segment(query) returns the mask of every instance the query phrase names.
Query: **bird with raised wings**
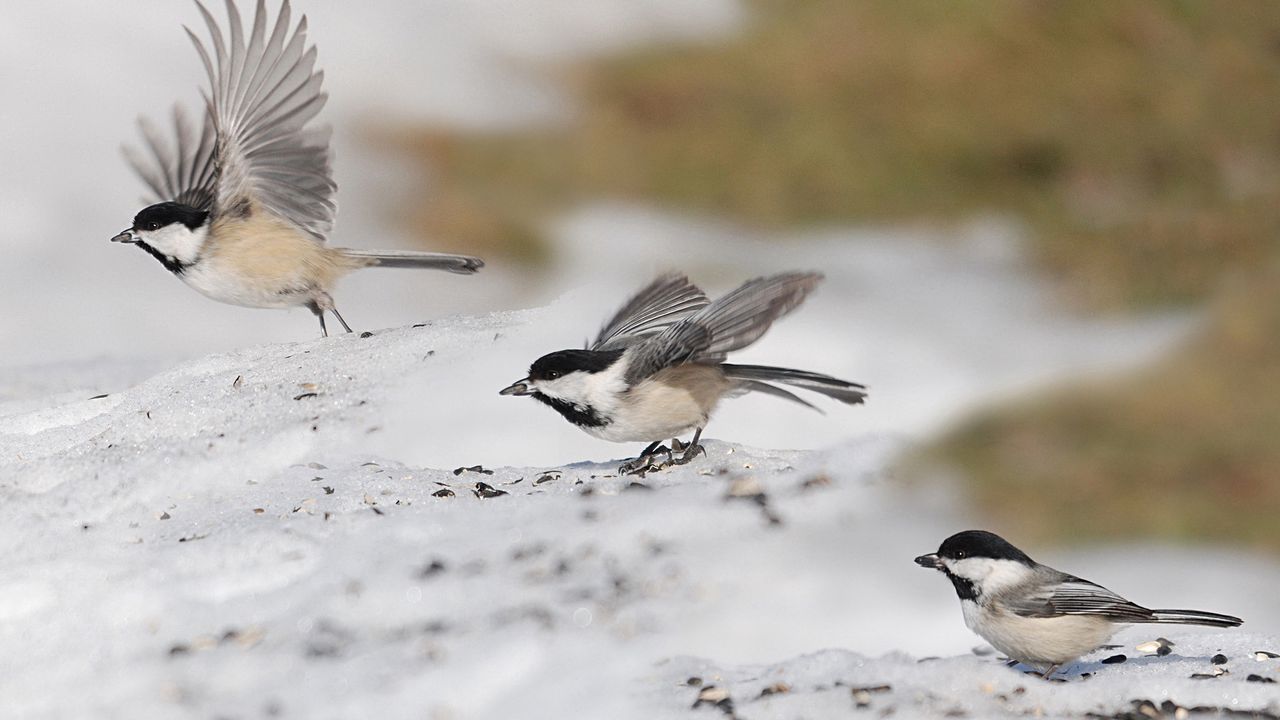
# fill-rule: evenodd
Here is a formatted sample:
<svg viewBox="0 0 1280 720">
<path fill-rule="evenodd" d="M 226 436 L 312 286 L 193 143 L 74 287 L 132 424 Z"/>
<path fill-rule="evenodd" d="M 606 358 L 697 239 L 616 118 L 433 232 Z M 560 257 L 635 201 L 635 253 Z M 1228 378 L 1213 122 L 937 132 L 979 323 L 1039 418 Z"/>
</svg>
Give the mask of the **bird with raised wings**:
<svg viewBox="0 0 1280 720">
<path fill-rule="evenodd" d="M 224 33 L 203 4 L 196 3 L 211 36 L 208 46 L 187 28 L 209 79 L 203 120 L 195 125 L 178 105 L 173 112 L 173 138 L 146 119 L 140 121 L 146 149 L 125 148 L 127 159 L 155 197 L 113 241 L 137 245 L 196 291 L 221 302 L 256 308 L 307 307 L 317 316 L 326 337 L 325 312 L 332 313 L 347 331 L 351 330 L 336 308 L 331 291 L 339 277 L 365 267 L 426 268 L 471 275 L 484 265 L 480 258 L 427 252 L 366 250 L 332 247 L 324 242 L 333 225 L 336 185 L 331 174 L 330 128 L 311 124 L 328 98 L 322 90 L 323 73 L 315 69 L 317 50 L 306 43 L 306 16 L 291 30 L 291 8 L 286 0 L 272 24 L 263 0 L 259 0 L 248 35 L 234 1 L 226 0 L 229 33 Z"/>
<path fill-rule="evenodd" d="M 821 274 L 794 272 L 753 279 L 713 302 L 682 274 L 661 275 L 635 295 L 609 320 L 589 348 L 561 350 L 540 357 L 530 366 L 527 376 L 500 391 L 503 395 L 530 396 L 560 413 L 565 419 L 592 436 L 616 442 L 651 442 L 638 458 L 620 467 L 623 473 L 639 473 L 692 460 L 703 449 L 699 444 L 700 434 L 721 399 L 754 391 L 815 407 L 779 384 L 802 389 L 851 405 L 864 402 L 865 386 L 820 373 L 781 367 L 725 363 L 728 353 L 747 347 L 762 337 L 775 321 L 798 307 L 822 279 Z M 674 438 L 687 430 L 695 433 L 686 446 Z M 673 449 L 662 448 L 662 441 L 672 437 Z M 667 462 L 654 462 L 665 453 Z"/>
</svg>

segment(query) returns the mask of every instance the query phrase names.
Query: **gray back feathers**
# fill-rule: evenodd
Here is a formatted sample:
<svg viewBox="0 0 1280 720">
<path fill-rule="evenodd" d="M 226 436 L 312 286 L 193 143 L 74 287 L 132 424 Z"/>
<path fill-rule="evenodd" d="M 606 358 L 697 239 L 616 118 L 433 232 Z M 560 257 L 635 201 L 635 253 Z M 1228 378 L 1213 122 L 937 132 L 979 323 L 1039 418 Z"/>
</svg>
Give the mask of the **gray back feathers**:
<svg viewBox="0 0 1280 720">
<path fill-rule="evenodd" d="M 322 241 L 331 228 L 336 208 L 332 198 L 337 187 L 331 177 L 328 128 L 306 128 L 328 99 L 321 91 L 323 73 L 315 71 L 316 49 L 306 47 L 306 18 L 290 33 L 291 8 L 286 0 L 269 34 L 265 0 L 258 0 L 253 25 L 247 38 L 240 15 L 232 0 L 226 0 L 230 31 L 226 38 L 208 9 L 196 2 L 210 34 L 211 52 L 195 34 L 187 30 L 206 69 L 211 91 L 205 95 L 207 118 L 199 137 L 179 113 L 175 113 L 176 151 L 160 139 L 156 129 L 143 121 L 142 128 L 151 157 L 130 148 L 125 152 L 133 167 L 162 199 L 172 199 L 223 214 L 237 212 L 255 202 Z"/>
<path fill-rule="evenodd" d="M 785 273 L 751 280 L 736 289 L 639 344 L 632 351 L 626 379 L 629 383 L 634 383 L 664 368 L 689 362 L 716 363 L 722 362 L 727 353 L 746 347 L 760 338 L 776 320 L 800 305 L 823 277 L 816 273 Z"/>
</svg>

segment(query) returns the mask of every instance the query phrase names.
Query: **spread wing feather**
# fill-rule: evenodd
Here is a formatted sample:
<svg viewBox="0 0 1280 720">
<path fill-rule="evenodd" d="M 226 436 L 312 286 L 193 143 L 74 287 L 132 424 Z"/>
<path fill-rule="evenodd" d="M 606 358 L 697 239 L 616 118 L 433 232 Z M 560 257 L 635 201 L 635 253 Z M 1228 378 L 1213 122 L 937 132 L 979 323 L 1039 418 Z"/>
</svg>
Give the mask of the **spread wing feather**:
<svg viewBox="0 0 1280 720">
<path fill-rule="evenodd" d="M 208 9 L 197 0 L 197 6 L 210 35 L 208 45 L 187 28 L 208 77 L 205 126 L 198 138 L 175 112 L 176 151 L 146 121 L 140 123 L 150 155 L 131 149 L 125 150 L 131 164 L 156 195 L 230 215 L 258 205 L 298 226 L 322 242 L 333 225 L 335 185 L 331 174 L 328 127 L 307 128 L 328 99 L 322 91 L 323 73 L 315 70 L 316 48 L 306 46 L 307 19 L 303 16 L 291 33 L 291 6 L 285 0 L 273 26 L 269 23 L 265 0 L 258 0 L 252 27 L 247 34 L 234 1 L 226 0 L 229 30 L 225 35 Z"/>
<path fill-rule="evenodd" d="M 668 273 L 659 277 L 637 293 L 603 326 L 596 339 L 588 348 L 592 350 L 615 350 L 628 346 L 637 340 L 657 333 L 708 305 L 710 301 L 702 291 L 690 282 L 684 274 Z"/>
<path fill-rule="evenodd" d="M 627 382 L 636 382 L 664 368 L 689 362 L 712 363 L 722 362 L 728 353 L 750 345 L 761 337 L 775 321 L 800 305 L 823 278 L 819 273 L 785 273 L 751 280 L 635 347 L 627 372 Z"/>
<path fill-rule="evenodd" d="M 205 211 L 213 206 L 216 175 L 213 159 L 216 142 L 216 134 L 211 118 L 206 115 L 198 133 L 182 106 L 175 105 L 173 111 L 173 143 L 165 138 L 163 131 L 147 118 L 140 118 L 138 122 L 145 144 L 145 150 L 132 146 L 123 147 L 126 160 L 147 186 L 151 194 L 144 201 L 149 204 L 170 199 Z"/>
</svg>

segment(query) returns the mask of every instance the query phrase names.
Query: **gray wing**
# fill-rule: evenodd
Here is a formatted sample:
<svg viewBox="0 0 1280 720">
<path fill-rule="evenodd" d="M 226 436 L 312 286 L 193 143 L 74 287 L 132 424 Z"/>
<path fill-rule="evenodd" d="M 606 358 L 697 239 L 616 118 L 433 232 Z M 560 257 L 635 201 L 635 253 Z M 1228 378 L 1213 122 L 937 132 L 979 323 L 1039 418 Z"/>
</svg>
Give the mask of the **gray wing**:
<svg viewBox="0 0 1280 720">
<path fill-rule="evenodd" d="M 205 97 L 216 134 L 214 207 L 218 213 L 238 213 L 255 203 L 290 221 L 322 242 L 330 229 L 336 208 L 332 198 L 336 187 L 331 175 L 328 127 L 306 127 L 324 105 L 328 96 L 321 91 L 323 73 L 315 70 L 316 48 L 306 46 L 306 16 L 290 34 L 291 8 L 286 0 L 269 35 L 265 0 L 258 0 L 253 26 L 246 39 L 240 15 L 232 0 L 225 0 L 231 33 L 226 38 L 207 9 L 196 1 L 210 33 L 212 54 L 195 34 L 187 29 L 206 69 L 212 92 Z"/>
<path fill-rule="evenodd" d="M 1136 604 L 1097 584 L 1073 576 L 1065 575 L 1061 581 L 1047 584 L 1040 592 L 1023 595 L 1020 600 L 1013 602 L 1003 599 L 1007 607 L 1017 614 L 1029 617 L 1055 617 L 1065 615 L 1087 615 L 1100 616 L 1118 622 L 1151 622 L 1154 616 L 1152 611 Z"/>
<path fill-rule="evenodd" d="M 785 273 L 751 280 L 728 294 L 634 347 L 627 373 L 627 382 L 635 382 L 664 368 L 689 362 L 712 363 L 722 362 L 728 353 L 750 345 L 761 337 L 775 321 L 801 304 L 822 279 L 819 273 Z"/>
<path fill-rule="evenodd" d="M 185 204 L 203 210 L 209 210 L 213 206 L 216 181 L 214 158 L 216 135 L 211 116 L 205 116 L 198 135 L 191 120 L 180 105 L 175 105 L 173 112 L 173 143 L 165 138 L 162 130 L 145 117 L 138 120 L 145 143 L 145 150 L 128 145 L 123 148 L 126 160 L 148 187 L 152 195 L 144 200 L 149 204 L 169 200 Z"/>
<path fill-rule="evenodd" d="M 627 346 L 639 339 L 659 332 L 692 313 L 708 305 L 710 301 L 702 291 L 691 283 L 684 274 L 668 273 L 659 277 L 638 292 L 602 327 L 596 339 L 588 348 L 592 350 L 616 350 Z"/>
</svg>

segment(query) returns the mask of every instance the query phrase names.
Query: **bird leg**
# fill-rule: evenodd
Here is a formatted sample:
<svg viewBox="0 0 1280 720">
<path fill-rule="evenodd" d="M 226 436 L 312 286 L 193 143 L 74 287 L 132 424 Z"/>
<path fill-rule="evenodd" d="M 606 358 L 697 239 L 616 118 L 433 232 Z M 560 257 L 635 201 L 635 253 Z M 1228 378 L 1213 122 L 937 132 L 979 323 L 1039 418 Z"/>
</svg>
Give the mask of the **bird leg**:
<svg viewBox="0 0 1280 720">
<path fill-rule="evenodd" d="M 312 294 L 307 306 L 319 319 L 324 337 L 328 337 L 324 314 L 327 311 L 332 313 L 347 333 L 353 332 L 337 310 L 331 296 L 326 292 L 315 290 Z"/>
<path fill-rule="evenodd" d="M 695 434 L 688 444 L 681 444 L 678 439 L 672 439 L 672 450 L 678 452 L 683 451 L 681 455 L 677 458 L 669 458 L 666 466 L 675 465 L 683 465 L 689 463 L 700 453 L 706 455 L 705 448 L 698 443 L 703 428 L 698 428 L 695 432 Z"/>
<path fill-rule="evenodd" d="M 334 306 L 329 308 L 332 313 L 339 321 L 347 333 L 351 333 L 353 332 L 349 325 L 345 321 Z"/>
<path fill-rule="evenodd" d="M 1049 680 L 1052 674 L 1060 668 L 1060 664 L 1052 664 L 1041 676 L 1043 680 Z"/>
<path fill-rule="evenodd" d="M 661 445 L 660 441 L 656 441 L 648 446 L 638 458 L 619 467 L 619 475 L 638 474 L 643 477 L 645 473 L 664 469 L 669 467 L 687 464 L 693 460 L 700 453 L 706 455 L 705 448 L 698 443 L 703 428 L 698 428 L 690 442 L 686 444 L 681 442 L 677 437 L 672 439 L 670 448 Z M 657 457 L 666 454 L 666 460 L 662 462 L 654 462 Z"/>
<path fill-rule="evenodd" d="M 323 337 L 328 337 L 327 329 L 324 315 L 324 311 L 318 303 L 313 300 L 307 306 L 317 317 L 321 326 Z"/>
<path fill-rule="evenodd" d="M 655 456 L 665 453 L 670 458 L 671 451 L 660 443 L 662 441 L 655 441 L 645 448 L 637 458 L 620 466 L 618 470 L 619 475 L 639 474 L 642 478 L 648 471 L 661 469 L 662 465 L 654 463 Z"/>
</svg>

